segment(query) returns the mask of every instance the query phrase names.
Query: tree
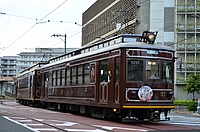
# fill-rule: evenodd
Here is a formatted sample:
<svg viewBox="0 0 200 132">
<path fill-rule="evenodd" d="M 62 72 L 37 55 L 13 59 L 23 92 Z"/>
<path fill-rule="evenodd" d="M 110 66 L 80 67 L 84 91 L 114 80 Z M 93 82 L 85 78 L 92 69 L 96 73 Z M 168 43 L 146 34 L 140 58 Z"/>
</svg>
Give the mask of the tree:
<svg viewBox="0 0 200 132">
<path fill-rule="evenodd" d="M 193 95 L 193 102 L 195 99 L 194 93 L 197 92 L 199 95 L 200 93 L 200 74 L 199 73 L 195 73 L 193 74 L 189 74 L 189 75 L 186 79 L 186 85 L 184 87 L 184 91 L 185 89 L 188 93 L 192 93 Z"/>
</svg>

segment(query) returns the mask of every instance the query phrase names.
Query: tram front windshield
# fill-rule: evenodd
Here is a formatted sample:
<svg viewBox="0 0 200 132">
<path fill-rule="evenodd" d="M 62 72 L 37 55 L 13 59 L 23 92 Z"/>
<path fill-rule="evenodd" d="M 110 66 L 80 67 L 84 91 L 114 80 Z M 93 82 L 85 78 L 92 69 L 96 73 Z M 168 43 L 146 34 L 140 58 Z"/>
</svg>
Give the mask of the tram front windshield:
<svg viewBox="0 0 200 132">
<path fill-rule="evenodd" d="M 161 82 L 164 83 L 169 82 L 167 83 L 172 83 L 172 61 L 160 60 L 152 60 L 154 59 L 144 60 L 128 59 L 127 62 L 127 81 L 145 81 L 147 82 L 153 80 L 157 82 Z"/>
</svg>

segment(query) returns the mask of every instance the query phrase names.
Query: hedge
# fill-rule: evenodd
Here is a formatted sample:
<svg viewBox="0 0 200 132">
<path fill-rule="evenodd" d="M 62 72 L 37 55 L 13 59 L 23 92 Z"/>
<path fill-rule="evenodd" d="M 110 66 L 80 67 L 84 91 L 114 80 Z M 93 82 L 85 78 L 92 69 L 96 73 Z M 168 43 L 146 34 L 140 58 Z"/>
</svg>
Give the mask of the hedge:
<svg viewBox="0 0 200 132">
<path fill-rule="evenodd" d="M 187 106 L 188 110 L 191 111 L 196 111 L 197 110 L 198 102 L 196 99 L 195 101 L 189 100 L 174 100 L 174 105 L 177 106 Z"/>
</svg>

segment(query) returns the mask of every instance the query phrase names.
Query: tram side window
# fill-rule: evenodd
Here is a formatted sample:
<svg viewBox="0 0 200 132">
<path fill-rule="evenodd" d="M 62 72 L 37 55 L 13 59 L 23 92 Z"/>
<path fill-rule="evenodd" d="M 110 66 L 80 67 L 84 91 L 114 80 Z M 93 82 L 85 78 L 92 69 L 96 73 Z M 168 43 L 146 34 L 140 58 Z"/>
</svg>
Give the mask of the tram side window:
<svg viewBox="0 0 200 132">
<path fill-rule="evenodd" d="M 48 72 L 46 72 L 44 77 L 45 81 L 44 83 L 46 83 L 44 85 L 46 89 L 48 86 L 49 76 Z"/>
<path fill-rule="evenodd" d="M 67 85 L 71 85 L 71 77 L 70 73 L 71 69 L 69 66 L 67 69 L 66 81 L 67 79 Z"/>
<path fill-rule="evenodd" d="M 31 85 L 28 87 L 32 87 L 32 83 L 33 85 L 32 80 L 32 74 L 30 77 L 29 83 L 30 82 L 29 84 Z M 37 83 L 38 83 L 38 82 L 37 81 Z"/>
<path fill-rule="evenodd" d="M 24 84 L 25 82 L 25 87 L 23 88 L 28 88 L 29 84 L 28 77 L 27 76 L 25 80 Z"/>
<path fill-rule="evenodd" d="M 84 67 L 84 79 L 83 77 L 84 84 L 89 84 L 90 80 L 89 79 L 89 64 L 85 64 Z"/>
<path fill-rule="evenodd" d="M 52 71 L 52 86 L 56 86 L 56 71 Z"/>
<path fill-rule="evenodd" d="M 60 70 L 57 70 L 56 72 L 57 76 L 56 74 L 57 81 L 56 82 L 56 86 L 60 86 Z"/>
<path fill-rule="evenodd" d="M 95 72 L 96 74 L 95 68 L 95 64 L 91 64 L 90 67 L 90 83 L 95 83 Z"/>
<path fill-rule="evenodd" d="M 141 60 L 128 59 L 127 66 L 127 81 L 143 81 L 143 61 Z"/>
<path fill-rule="evenodd" d="M 108 62 L 106 61 L 101 61 L 100 64 L 101 71 L 100 72 L 101 78 L 101 82 L 108 82 Z"/>
<path fill-rule="evenodd" d="M 65 69 L 61 69 L 61 85 L 64 86 L 65 84 Z"/>
<path fill-rule="evenodd" d="M 83 80 L 82 75 L 83 70 L 82 69 L 82 65 L 81 65 L 79 66 L 78 67 L 78 84 L 82 84 L 82 78 Z"/>
<path fill-rule="evenodd" d="M 162 76 L 162 82 L 165 83 L 172 83 L 172 65 L 173 63 L 169 61 L 163 61 L 162 64 L 162 72 L 163 70 L 162 74 L 163 78 Z"/>
<path fill-rule="evenodd" d="M 22 78 L 19 82 L 19 89 L 28 88 L 28 77 L 24 77 L 26 78 Z"/>
<path fill-rule="evenodd" d="M 28 88 L 30 84 L 29 83 L 29 77 L 26 77 L 26 81 L 25 79 L 26 83 L 25 81 L 26 85 L 26 88 Z"/>
<path fill-rule="evenodd" d="M 156 79 L 156 81 L 159 81 L 160 72 L 158 71 L 160 71 L 159 64 L 160 66 L 160 61 L 152 60 L 147 60 L 146 63 L 146 78 L 147 76 L 146 80 L 152 79 Z"/>
<path fill-rule="evenodd" d="M 72 85 L 76 85 L 76 67 L 74 67 L 76 66 L 72 67 Z"/>
<path fill-rule="evenodd" d="M 20 84 L 19 89 L 28 88 L 28 77 L 26 77 L 20 80 Z"/>
<path fill-rule="evenodd" d="M 119 62 L 118 58 L 115 62 L 115 82 L 118 82 L 119 80 Z"/>
<path fill-rule="evenodd" d="M 41 86 L 41 76 L 38 70 L 37 75 L 37 86 Z M 31 77 L 32 77 L 32 76 L 31 75 Z M 31 78 L 31 80 L 32 80 L 32 79 Z"/>
</svg>

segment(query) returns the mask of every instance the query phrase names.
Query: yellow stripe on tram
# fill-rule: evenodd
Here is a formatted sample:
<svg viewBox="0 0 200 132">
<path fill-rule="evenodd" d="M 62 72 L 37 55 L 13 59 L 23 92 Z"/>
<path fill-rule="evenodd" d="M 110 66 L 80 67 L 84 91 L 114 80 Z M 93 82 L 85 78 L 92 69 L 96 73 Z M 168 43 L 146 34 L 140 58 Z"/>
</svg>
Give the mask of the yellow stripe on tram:
<svg viewBox="0 0 200 132">
<path fill-rule="evenodd" d="M 122 107 L 126 109 L 127 108 L 144 108 L 142 109 L 151 108 L 163 108 L 174 109 L 176 107 L 174 106 L 124 106 Z"/>
</svg>

